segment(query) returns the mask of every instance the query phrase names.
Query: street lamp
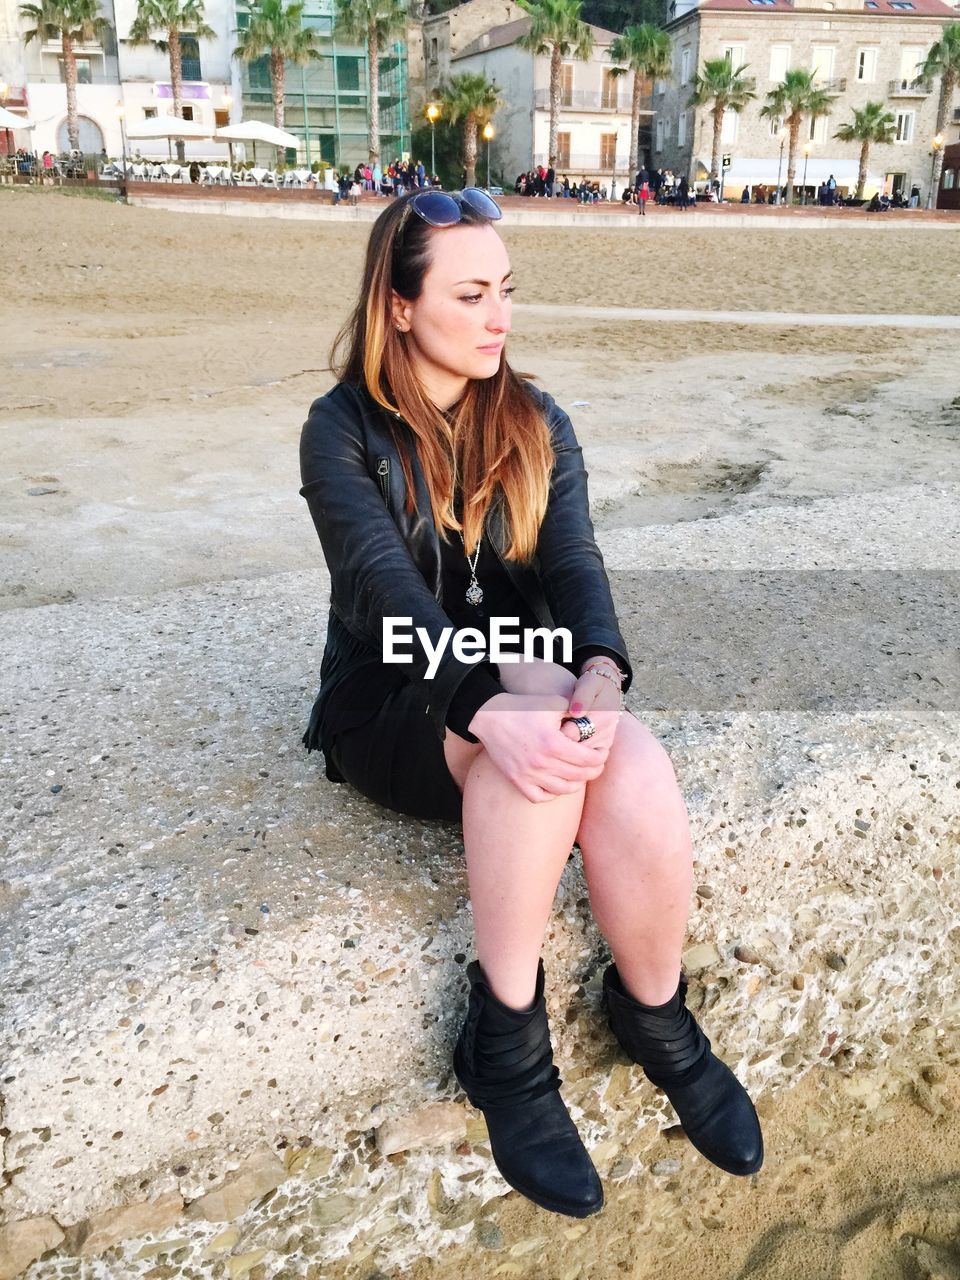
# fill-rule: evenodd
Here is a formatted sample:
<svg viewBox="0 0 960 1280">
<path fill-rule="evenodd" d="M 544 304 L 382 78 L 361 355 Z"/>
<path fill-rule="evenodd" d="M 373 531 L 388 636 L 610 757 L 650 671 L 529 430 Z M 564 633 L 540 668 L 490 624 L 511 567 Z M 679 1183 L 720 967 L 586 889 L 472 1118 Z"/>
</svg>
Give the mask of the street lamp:
<svg viewBox="0 0 960 1280">
<path fill-rule="evenodd" d="M 804 161 L 803 192 L 801 201 L 802 205 L 806 205 L 807 201 L 807 169 L 810 151 L 813 149 L 813 142 L 806 142 L 803 147 L 805 160 Z"/>
<path fill-rule="evenodd" d="M 440 108 L 435 102 L 431 102 L 426 105 L 425 113 L 430 124 L 431 130 L 431 185 L 436 172 L 435 157 L 435 122 L 440 114 Z"/>
<path fill-rule="evenodd" d="M 932 140 L 932 157 L 930 186 L 926 206 L 928 210 L 935 208 L 936 194 L 934 187 L 934 182 L 936 169 L 937 157 L 944 144 L 944 136 L 938 132 Z"/>
<path fill-rule="evenodd" d="M 488 192 L 491 184 L 490 173 L 490 144 L 491 140 L 495 135 L 495 130 L 491 122 L 487 122 L 484 127 L 483 132 L 483 136 L 487 144 L 487 182 L 486 184 Z"/>
<path fill-rule="evenodd" d="M 122 156 L 122 177 L 121 190 L 123 202 L 128 204 L 127 187 L 127 173 L 126 150 L 125 132 L 124 123 L 125 112 L 122 102 L 118 102 L 116 112 L 120 124 Z"/>
<path fill-rule="evenodd" d="M 781 174 L 782 168 L 784 147 L 787 134 L 785 129 L 781 128 L 777 135 L 780 143 L 777 182 L 776 195 L 775 202 L 778 207 L 781 203 Z"/>
</svg>

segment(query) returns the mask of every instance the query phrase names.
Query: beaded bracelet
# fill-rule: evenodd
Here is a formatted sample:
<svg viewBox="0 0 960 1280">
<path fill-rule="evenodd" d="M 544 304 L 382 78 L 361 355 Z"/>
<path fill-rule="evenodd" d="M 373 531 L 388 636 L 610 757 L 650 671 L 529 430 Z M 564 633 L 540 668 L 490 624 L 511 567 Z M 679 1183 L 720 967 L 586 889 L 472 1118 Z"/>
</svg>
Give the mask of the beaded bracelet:
<svg viewBox="0 0 960 1280">
<path fill-rule="evenodd" d="M 622 717 L 625 706 L 625 698 L 622 689 L 622 680 L 625 674 L 616 669 L 620 678 L 619 680 L 608 671 L 603 670 L 599 667 L 593 667 L 587 666 L 582 670 L 581 675 L 590 672 L 598 675 L 616 685 L 618 691 L 619 699 L 618 721 Z"/>
</svg>

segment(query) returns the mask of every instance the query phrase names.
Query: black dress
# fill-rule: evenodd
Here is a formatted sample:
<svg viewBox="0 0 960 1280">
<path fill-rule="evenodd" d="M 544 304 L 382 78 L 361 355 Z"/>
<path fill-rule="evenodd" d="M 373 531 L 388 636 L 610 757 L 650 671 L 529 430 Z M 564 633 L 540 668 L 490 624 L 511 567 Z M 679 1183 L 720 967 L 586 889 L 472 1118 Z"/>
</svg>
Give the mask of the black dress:
<svg viewBox="0 0 960 1280">
<path fill-rule="evenodd" d="M 461 793 L 447 766 L 443 745 L 427 713 L 429 690 L 426 684 L 405 679 L 403 665 L 384 664 L 382 656 L 343 631 L 345 656 L 334 666 L 321 667 L 321 688 L 303 741 L 309 750 L 322 749 L 328 780 L 348 784 L 376 803 L 411 816 L 461 822 Z M 491 618 L 511 618 L 511 632 L 542 625 L 509 579 L 485 533 L 481 541 L 475 574 L 484 596 L 479 606 L 466 601 L 470 572 L 460 534 L 454 533 L 441 541 L 441 604 L 454 628 L 476 627 L 488 641 Z M 447 727 L 468 741 L 478 742 L 468 727 L 480 706 L 504 689 L 497 664 L 484 660 L 463 680 L 451 702 L 446 719 Z M 589 656 L 607 654 L 619 662 L 618 656 L 598 645 L 576 651 L 570 664 L 576 671 Z M 344 629 L 331 612 L 329 626 Z"/>
</svg>

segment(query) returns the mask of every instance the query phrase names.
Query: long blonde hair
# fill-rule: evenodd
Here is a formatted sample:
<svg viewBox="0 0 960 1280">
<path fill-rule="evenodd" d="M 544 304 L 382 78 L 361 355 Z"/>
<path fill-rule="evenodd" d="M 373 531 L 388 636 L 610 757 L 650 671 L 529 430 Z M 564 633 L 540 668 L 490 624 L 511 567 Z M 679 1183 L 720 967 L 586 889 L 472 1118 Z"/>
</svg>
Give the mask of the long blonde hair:
<svg viewBox="0 0 960 1280">
<path fill-rule="evenodd" d="M 488 379 L 471 379 L 449 419 L 431 402 L 417 376 L 409 351 L 392 320 L 391 290 L 410 301 L 419 298 L 431 259 L 431 237 L 444 232 L 433 228 L 411 210 L 403 217 L 410 196 L 393 200 L 373 226 L 368 243 L 358 304 L 335 338 L 329 362 L 339 380 L 365 384 L 373 398 L 387 410 L 403 419 L 391 426 L 402 462 L 406 486 L 406 510 L 412 514 L 416 507 L 409 447 L 416 449 L 430 499 L 434 522 L 441 537 L 461 529 L 466 551 L 471 554 L 481 539 L 485 516 L 500 489 L 509 534 L 508 559 L 530 560 L 547 504 L 554 454 L 544 413 L 520 379 L 535 376 L 515 372 L 502 354 L 498 372 Z M 463 522 L 454 515 L 453 498 L 458 479 L 464 494 Z M 464 204 L 461 218 L 466 224 L 487 222 Z"/>
</svg>

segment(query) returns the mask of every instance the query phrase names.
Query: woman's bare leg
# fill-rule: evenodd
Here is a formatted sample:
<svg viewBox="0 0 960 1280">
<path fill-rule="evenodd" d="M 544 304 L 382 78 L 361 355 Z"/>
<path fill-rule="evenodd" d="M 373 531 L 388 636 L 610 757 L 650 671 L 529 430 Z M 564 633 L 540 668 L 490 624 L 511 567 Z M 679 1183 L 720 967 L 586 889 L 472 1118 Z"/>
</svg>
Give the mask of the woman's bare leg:
<svg viewBox="0 0 960 1280">
<path fill-rule="evenodd" d="M 669 756 L 648 728 L 626 712 L 621 720 L 602 775 L 588 783 L 576 840 L 580 845 L 594 916 L 612 951 L 622 982 L 631 996 L 645 1004 L 663 1004 L 676 993 L 692 885 L 692 846 L 686 809 Z"/>
<path fill-rule="evenodd" d="M 538 960 L 558 883 L 580 826 L 585 788 L 542 803 L 531 802 L 503 775 L 479 744 L 471 744 L 448 731 L 444 746 L 449 768 L 463 794 L 463 832 L 478 959 L 491 989 L 500 1001 L 517 1009 L 529 1006 L 534 996 Z M 557 664 L 538 662 L 530 664 L 502 664 L 500 679 L 509 693 L 551 692 L 569 696 L 576 682 L 572 675 Z"/>
</svg>

